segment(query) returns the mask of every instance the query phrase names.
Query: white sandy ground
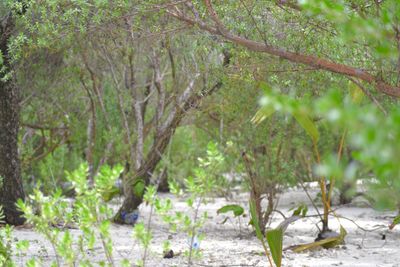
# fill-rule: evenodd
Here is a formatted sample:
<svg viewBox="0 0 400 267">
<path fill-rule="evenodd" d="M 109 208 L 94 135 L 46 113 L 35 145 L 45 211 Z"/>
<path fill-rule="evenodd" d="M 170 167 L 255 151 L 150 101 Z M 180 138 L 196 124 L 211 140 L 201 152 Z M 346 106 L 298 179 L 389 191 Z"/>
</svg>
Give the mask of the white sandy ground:
<svg viewBox="0 0 400 267">
<path fill-rule="evenodd" d="M 378 212 L 366 206 L 360 198 L 353 205 L 337 207 L 337 215 L 343 216 L 356 221 L 359 226 L 368 229 L 380 228 L 372 232 L 365 232 L 348 220 L 341 218 L 340 222 L 348 232 L 344 245 L 334 249 L 321 249 L 300 253 L 285 251 L 282 265 L 299 267 L 306 266 L 360 266 L 400 266 L 400 226 L 390 231 L 387 227 L 395 212 Z M 240 204 L 247 207 L 247 194 L 237 194 L 230 201 L 223 198 L 217 198 L 208 204 L 201 207 L 201 211 L 208 211 L 209 219 L 201 231 L 206 235 L 200 246 L 202 257 L 194 261 L 194 266 L 269 266 L 267 260 L 263 254 L 262 246 L 256 238 L 247 224 L 248 218 L 241 219 L 240 225 L 238 219 L 230 219 L 224 224 L 220 223 L 225 219 L 226 215 L 217 215 L 216 211 L 225 204 Z M 154 214 L 151 224 L 153 239 L 146 263 L 148 267 L 169 266 L 187 266 L 187 259 L 183 253 L 171 259 L 162 259 L 162 242 L 170 238 L 171 246 L 174 252 L 182 252 L 188 249 L 188 238 L 182 233 L 170 233 L 167 226 Z M 21 228 L 15 230 L 14 237 L 19 240 L 25 239 L 30 241 L 31 245 L 25 256 L 14 257 L 16 261 L 21 267 L 30 258 L 42 259 L 43 266 L 48 266 L 55 258 L 50 245 L 43 237 L 31 229 Z M 129 258 L 133 263 L 142 256 L 143 250 L 132 237 L 132 227 L 126 226 L 112 225 L 112 232 L 114 255 L 117 262 L 124 258 Z M 306 218 L 298 221 L 289 226 L 284 237 L 284 247 L 302 243 L 312 242 L 318 233 L 315 224 L 319 218 Z M 280 196 L 278 209 L 287 215 L 292 213 L 288 210 L 301 202 L 309 204 L 309 214 L 316 214 L 302 190 L 293 189 L 286 192 Z M 100 243 L 93 250 L 87 252 L 93 259 L 94 263 L 105 258 Z M 169 194 L 162 194 L 161 197 L 173 198 L 175 209 L 185 211 L 186 205 L 183 201 Z M 142 205 L 140 209 L 140 219 L 146 222 L 150 212 L 150 208 Z M 272 222 L 271 227 L 275 226 L 282 221 L 282 216 L 275 212 Z M 331 218 L 330 225 L 333 230 L 338 230 L 339 223 L 335 218 Z M 71 230 L 74 235 L 80 234 L 78 230 Z M 386 240 L 382 240 L 382 234 L 386 234 Z M 311 194 L 315 197 L 315 190 L 311 190 Z"/>
</svg>

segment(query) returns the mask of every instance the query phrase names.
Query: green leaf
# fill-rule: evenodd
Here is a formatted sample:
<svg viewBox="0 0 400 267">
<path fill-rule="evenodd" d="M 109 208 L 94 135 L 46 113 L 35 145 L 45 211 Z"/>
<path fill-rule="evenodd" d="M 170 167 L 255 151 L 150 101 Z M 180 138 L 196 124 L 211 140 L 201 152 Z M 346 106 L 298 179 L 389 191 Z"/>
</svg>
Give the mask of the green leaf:
<svg viewBox="0 0 400 267">
<path fill-rule="evenodd" d="M 297 110 L 292 113 L 293 116 L 301 126 L 307 133 L 312 139 L 314 143 L 317 143 L 319 139 L 319 132 L 316 126 L 312 120 L 310 118 L 304 111 Z"/>
<path fill-rule="evenodd" d="M 143 195 L 145 188 L 145 184 L 143 180 L 141 179 L 137 179 L 134 183 L 133 187 L 133 191 L 135 195 L 141 197 Z"/>
<path fill-rule="evenodd" d="M 396 216 L 393 220 L 393 221 L 389 227 L 389 229 L 393 229 L 397 224 L 400 224 L 400 215 Z"/>
<path fill-rule="evenodd" d="M 28 240 L 21 240 L 16 243 L 16 247 L 18 251 L 26 251 L 28 249 L 30 244 Z"/>
<path fill-rule="evenodd" d="M 109 202 L 110 201 L 116 196 L 120 193 L 120 189 L 118 187 L 114 186 L 112 186 L 109 190 L 105 190 L 102 192 L 101 193 L 102 198 L 105 202 Z"/>
<path fill-rule="evenodd" d="M 244 212 L 244 208 L 239 205 L 226 205 L 217 210 L 217 214 L 226 213 L 230 211 L 232 211 L 236 217 L 239 216 L 241 216 Z"/>
<path fill-rule="evenodd" d="M 283 237 L 283 230 L 279 228 L 278 229 L 274 229 L 269 231 L 267 231 L 266 236 L 272 257 L 277 267 L 281 267 L 282 257 Z"/>
<path fill-rule="evenodd" d="M 292 216 L 300 216 L 304 217 L 307 213 L 308 209 L 307 205 L 303 204 L 301 204 L 297 209 L 293 211 Z"/>
<path fill-rule="evenodd" d="M 251 120 L 251 122 L 255 124 L 259 124 L 269 117 L 276 111 L 274 106 L 272 105 L 267 105 L 265 106 L 264 106 L 258 110 Z"/>
<path fill-rule="evenodd" d="M 250 212 L 252 224 L 255 229 L 257 238 L 262 241 L 264 239 L 263 235 L 259 226 L 259 223 L 256 210 L 255 203 L 254 201 L 250 201 Z"/>
</svg>

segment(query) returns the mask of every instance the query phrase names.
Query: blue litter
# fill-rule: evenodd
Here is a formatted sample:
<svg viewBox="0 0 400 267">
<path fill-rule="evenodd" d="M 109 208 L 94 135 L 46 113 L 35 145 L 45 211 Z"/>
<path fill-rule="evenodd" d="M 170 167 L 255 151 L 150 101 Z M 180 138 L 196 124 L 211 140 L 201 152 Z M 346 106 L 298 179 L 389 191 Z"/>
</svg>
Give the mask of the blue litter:
<svg viewBox="0 0 400 267">
<path fill-rule="evenodd" d="M 138 210 L 134 210 L 134 211 L 130 213 L 122 212 L 121 213 L 121 217 L 122 219 L 126 224 L 133 225 L 136 223 L 139 217 L 139 213 Z"/>
<path fill-rule="evenodd" d="M 192 248 L 192 249 L 196 250 L 200 249 L 200 242 L 197 236 L 194 236 L 194 237 L 192 242 L 192 238 L 189 238 L 188 242 L 190 247 L 191 244 Z M 190 243 L 193 242 L 192 244 Z"/>
</svg>

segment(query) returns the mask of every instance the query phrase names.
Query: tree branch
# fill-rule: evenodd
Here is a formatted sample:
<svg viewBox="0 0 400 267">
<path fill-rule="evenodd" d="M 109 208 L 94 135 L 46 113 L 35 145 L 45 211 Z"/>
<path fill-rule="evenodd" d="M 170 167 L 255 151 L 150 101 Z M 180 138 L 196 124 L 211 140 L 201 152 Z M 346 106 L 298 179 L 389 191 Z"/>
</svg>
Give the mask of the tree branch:
<svg viewBox="0 0 400 267">
<path fill-rule="evenodd" d="M 210 0 L 204 0 L 208 12 L 212 20 L 217 26 L 211 26 L 200 20 L 189 17 L 177 8 L 173 10 L 167 8 L 167 13 L 191 26 L 196 26 L 202 30 L 206 31 L 213 34 L 218 35 L 235 44 L 245 47 L 251 51 L 260 52 L 286 59 L 292 62 L 302 64 L 326 71 L 352 77 L 357 78 L 375 86 L 377 90 L 389 96 L 400 97 L 400 88 L 396 86 L 391 85 L 384 81 L 379 77 L 375 76 L 364 70 L 315 56 L 288 51 L 283 48 L 274 46 L 244 38 L 228 31 L 219 18 L 212 5 Z"/>
</svg>

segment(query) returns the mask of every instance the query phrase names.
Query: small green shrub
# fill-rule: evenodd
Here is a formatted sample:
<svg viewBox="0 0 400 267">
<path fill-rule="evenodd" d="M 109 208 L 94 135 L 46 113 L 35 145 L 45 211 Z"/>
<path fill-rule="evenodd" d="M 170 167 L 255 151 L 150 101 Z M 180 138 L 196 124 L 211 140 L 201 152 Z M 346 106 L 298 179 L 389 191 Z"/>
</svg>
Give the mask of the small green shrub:
<svg viewBox="0 0 400 267">
<path fill-rule="evenodd" d="M 171 231 L 181 231 L 187 234 L 188 238 L 188 250 L 184 252 L 188 259 L 188 265 L 192 264 L 192 258 L 201 256 L 200 247 L 200 243 L 203 239 L 202 227 L 208 218 L 207 212 L 200 212 L 201 205 L 207 203 L 207 199 L 216 190 L 218 183 L 218 177 L 221 177 L 224 157 L 218 149 L 216 143 L 209 143 L 207 147 L 206 157 L 202 158 L 198 158 L 198 165 L 193 171 L 195 176 L 190 176 L 184 179 L 187 209 L 185 212 L 177 211 L 171 214 L 172 207 L 172 202 L 170 199 L 162 200 L 158 198 L 154 198 L 153 202 L 157 213 L 162 217 L 163 221 L 169 224 Z M 170 188 L 171 192 L 178 196 L 182 196 L 184 193 L 178 182 L 170 181 Z M 152 192 L 156 190 L 151 188 L 147 190 Z"/>
<path fill-rule="evenodd" d="M 87 252 L 93 249 L 96 241 L 101 242 L 105 258 L 97 261 L 98 265 L 106 265 L 115 266 L 112 241 L 109 231 L 111 222 L 112 210 L 104 199 L 104 194 L 108 194 L 113 188 L 115 182 L 122 170 L 122 166 L 116 166 L 112 168 L 108 166 L 103 166 L 98 174 L 95 178 L 93 187 L 90 187 L 87 180 L 87 174 L 88 168 L 87 164 L 82 164 L 77 170 L 66 174 L 67 178 L 72 184 L 76 193 L 76 197 L 72 205 L 69 201 L 62 196 L 61 190 L 57 190 L 50 196 L 45 196 L 42 192 L 37 189 L 29 197 L 29 202 L 18 201 L 18 206 L 24 213 L 27 221 L 33 225 L 35 230 L 43 235 L 50 242 L 56 258 L 52 265 L 57 266 L 62 266 L 65 264 L 69 266 L 75 266 L 78 262 L 80 266 L 92 266 L 93 259 L 90 259 Z M 68 227 L 75 227 L 79 229 L 80 233 L 77 238 L 73 238 L 72 234 Z M 35 260 L 32 260 L 30 264 L 35 264 Z"/>
</svg>

